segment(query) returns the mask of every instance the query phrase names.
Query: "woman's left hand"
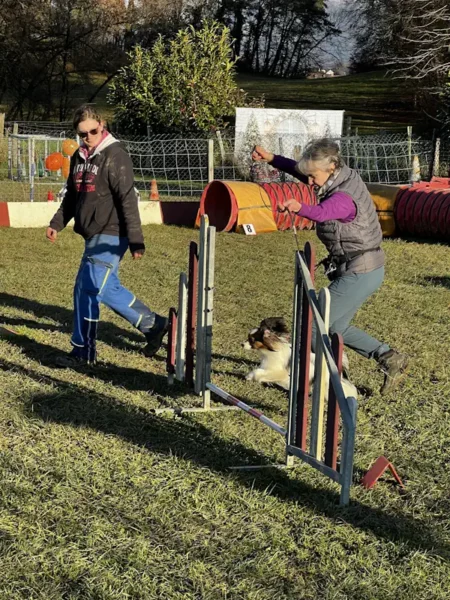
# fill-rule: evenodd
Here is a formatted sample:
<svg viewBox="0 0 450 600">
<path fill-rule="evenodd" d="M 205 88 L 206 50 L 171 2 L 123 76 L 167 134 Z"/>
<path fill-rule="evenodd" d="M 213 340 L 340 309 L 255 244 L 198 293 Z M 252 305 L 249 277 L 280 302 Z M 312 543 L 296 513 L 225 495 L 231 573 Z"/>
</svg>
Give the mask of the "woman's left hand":
<svg viewBox="0 0 450 600">
<path fill-rule="evenodd" d="M 296 213 L 301 209 L 302 205 L 301 203 L 294 199 L 288 199 L 283 201 L 283 207 L 293 213 Z"/>
<path fill-rule="evenodd" d="M 134 259 L 141 259 L 143 255 L 143 252 L 139 251 L 136 251 L 132 253 L 133 260 Z"/>
</svg>

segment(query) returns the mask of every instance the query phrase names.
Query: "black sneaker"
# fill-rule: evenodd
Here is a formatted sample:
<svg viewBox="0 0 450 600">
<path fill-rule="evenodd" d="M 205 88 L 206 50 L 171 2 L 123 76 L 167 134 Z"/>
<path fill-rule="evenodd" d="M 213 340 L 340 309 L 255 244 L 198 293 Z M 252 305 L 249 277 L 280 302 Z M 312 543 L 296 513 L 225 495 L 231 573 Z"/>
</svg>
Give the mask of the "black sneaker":
<svg viewBox="0 0 450 600">
<path fill-rule="evenodd" d="M 381 395 L 388 394 L 394 390 L 406 374 L 405 372 L 408 365 L 408 357 L 394 350 L 390 350 L 379 357 L 378 362 L 384 374 L 384 382 L 380 390 Z"/>
<path fill-rule="evenodd" d="M 87 359 L 76 355 L 71 353 L 64 356 L 60 356 L 56 357 L 53 363 L 55 367 L 60 368 L 74 369 L 86 367 L 92 367 L 96 365 L 96 361 L 88 361 Z"/>
<path fill-rule="evenodd" d="M 155 322 L 153 326 L 145 335 L 147 341 L 147 345 L 143 349 L 143 354 L 150 358 L 154 356 L 158 351 L 161 347 L 163 338 L 167 334 L 169 326 L 169 319 L 160 315 L 156 315 Z"/>
</svg>

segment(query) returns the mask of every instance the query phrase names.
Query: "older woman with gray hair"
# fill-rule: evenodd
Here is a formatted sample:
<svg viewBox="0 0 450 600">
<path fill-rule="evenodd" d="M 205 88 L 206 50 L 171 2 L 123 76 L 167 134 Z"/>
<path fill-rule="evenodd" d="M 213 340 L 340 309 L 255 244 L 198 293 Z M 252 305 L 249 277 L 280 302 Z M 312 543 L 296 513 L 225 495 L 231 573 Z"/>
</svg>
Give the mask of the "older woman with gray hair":
<svg viewBox="0 0 450 600">
<path fill-rule="evenodd" d="M 392 349 L 387 345 L 350 324 L 356 312 L 366 300 L 380 288 L 384 278 L 385 255 L 381 248 L 382 232 L 373 202 L 366 186 L 357 172 L 344 164 L 337 142 L 327 139 L 321 139 L 312 142 L 306 147 L 299 162 L 270 153 L 260 146 L 255 147 L 251 158 L 257 161 L 266 161 L 275 168 L 292 175 L 306 184 L 314 185 L 318 201 L 318 206 L 303 205 L 294 199 L 287 199 L 284 203 L 285 209 L 316 222 L 317 235 L 328 251 L 328 256 L 325 260 L 326 273 L 331 282 L 329 289 L 331 297 L 330 322 L 330 333 L 339 332 L 343 337 L 345 345 L 367 358 L 372 358 L 377 361 L 385 375 L 381 393 L 386 395 L 396 387 L 405 371 L 408 361 L 407 356 Z"/>
</svg>

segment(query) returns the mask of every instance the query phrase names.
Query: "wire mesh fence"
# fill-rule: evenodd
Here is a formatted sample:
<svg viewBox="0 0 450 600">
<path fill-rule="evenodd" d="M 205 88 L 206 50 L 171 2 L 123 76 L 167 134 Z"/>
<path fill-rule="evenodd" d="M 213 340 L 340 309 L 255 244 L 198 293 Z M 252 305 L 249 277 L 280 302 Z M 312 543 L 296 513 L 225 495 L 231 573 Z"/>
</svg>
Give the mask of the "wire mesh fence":
<svg viewBox="0 0 450 600">
<path fill-rule="evenodd" d="M 146 136 L 116 136 L 123 142 L 132 159 L 136 185 L 142 199 L 148 199 L 152 180 L 156 180 L 160 194 L 164 196 L 187 197 L 199 196 L 211 178 L 226 180 L 248 180 L 250 175 L 250 153 L 248 148 L 236 147 L 236 135 L 234 129 L 230 128 L 208 137 L 177 137 L 172 134 L 157 135 L 150 133 Z M 50 191 L 54 195 L 64 186 L 64 178 L 61 172 L 50 172 L 45 169 L 45 158 L 50 152 L 59 151 L 63 140 L 74 135 L 69 123 L 35 123 L 6 123 L 6 136 L 0 139 L 0 201 L 10 201 L 45 200 Z M 364 136 L 348 136 L 339 138 L 343 158 L 350 167 L 358 170 L 364 181 L 370 183 L 404 184 L 411 182 L 413 175 L 428 180 L 435 147 L 431 140 L 410 136 L 405 133 Z M 265 141 L 268 150 L 298 160 L 308 140 L 293 134 L 282 134 Z M 450 163 L 450 144 L 440 143 L 440 159 L 435 164 L 434 175 L 448 176 Z"/>
<path fill-rule="evenodd" d="M 149 139 L 144 142 L 137 142 L 128 140 L 124 141 L 133 163 L 136 187 L 144 197 L 150 192 L 151 182 L 154 178 L 158 185 L 159 193 L 165 195 L 191 196 L 200 195 L 208 180 L 208 139 Z"/>
</svg>

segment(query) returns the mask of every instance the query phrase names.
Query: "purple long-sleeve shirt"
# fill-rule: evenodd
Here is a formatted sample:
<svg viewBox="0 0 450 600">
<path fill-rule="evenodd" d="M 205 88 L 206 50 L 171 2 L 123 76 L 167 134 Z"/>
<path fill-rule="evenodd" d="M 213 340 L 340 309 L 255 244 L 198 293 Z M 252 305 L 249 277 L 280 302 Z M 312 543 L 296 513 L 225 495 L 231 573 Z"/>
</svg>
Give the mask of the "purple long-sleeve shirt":
<svg viewBox="0 0 450 600">
<path fill-rule="evenodd" d="M 353 221 L 356 216 L 356 207 L 352 198 L 347 194 L 338 191 L 332 194 L 325 200 L 316 206 L 310 206 L 303 203 L 297 214 L 316 222 L 323 222 L 331 220 L 338 220 L 345 223 Z M 297 161 L 278 155 L 274 155 L 274 159 L 271 163 L 274 168 L 290 174 L 304 183 L 308 184 L 308 178 L 297 171 L 296 167 Z"/>
</svg>

